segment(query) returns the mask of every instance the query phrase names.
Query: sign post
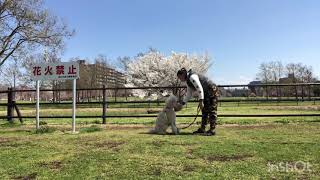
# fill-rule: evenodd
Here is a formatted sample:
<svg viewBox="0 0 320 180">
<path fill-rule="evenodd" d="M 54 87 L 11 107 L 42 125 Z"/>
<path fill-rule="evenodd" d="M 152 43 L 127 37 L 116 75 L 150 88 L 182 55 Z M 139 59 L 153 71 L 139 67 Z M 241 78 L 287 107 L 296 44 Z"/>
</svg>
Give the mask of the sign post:
<svg viewBox="0 0 320 180">
<path fill-rule="evenodd" d="M 36 128 L 38 131 L 39 127 L 39 99 L 40 95 L 38 94 L 40 94 L 39 89 L 39 80 L 36 80 Z"/>
<path fill-rule="evenodd" d="M 72 132 L 75 133 L 75 127 L 76 111 L 76 79 L 73 79 L 73 103 L 72 118 Z"/>
<path fill-rule="evenodd" d="M 77 62 L 56 62 L 58 63 L 37 64 L 33 66 L 32 71 L 32 76 L 34 80 L 36 80 L 36 112 L 36 128 L 38 131 L 39 127 L 39 119 L 40 121 L 39 112 L 39 104 L 40 98 L 39 81 L 42 80 L 64 80 L 69 79 L 73 80 L 73 92 L 72 125 L 72 132 L 75 133 L 75 129 L 76 109 L 76 81 L 79 77 L 80 72 L 79 65 Z"/>
</svg>

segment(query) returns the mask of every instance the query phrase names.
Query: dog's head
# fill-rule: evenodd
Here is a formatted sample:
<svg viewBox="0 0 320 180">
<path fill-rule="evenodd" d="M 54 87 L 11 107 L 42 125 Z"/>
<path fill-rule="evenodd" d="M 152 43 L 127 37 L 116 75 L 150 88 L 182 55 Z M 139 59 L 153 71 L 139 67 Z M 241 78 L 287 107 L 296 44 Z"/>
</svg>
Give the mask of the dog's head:
<svg viewBox="0 0 320 180">
<path fill-rule="evenodd" d="M 166 108 L 170 108 L 170 109 L 174 108 L 177 104 L 178 100 L 176 96 L 172 95 L 171 95 L 167 98 L 166 103 Z"/>
<path fill-rule="evenodd" d="M 175 111 L 179 111 L 181 110 L 183 106 L 179 103 L 178 102 L 178 98 L 175 96 L 173 95 L 171 95 L 167 98 L 166 103 L 165 109 L 174 109 Z"/>
</svg>

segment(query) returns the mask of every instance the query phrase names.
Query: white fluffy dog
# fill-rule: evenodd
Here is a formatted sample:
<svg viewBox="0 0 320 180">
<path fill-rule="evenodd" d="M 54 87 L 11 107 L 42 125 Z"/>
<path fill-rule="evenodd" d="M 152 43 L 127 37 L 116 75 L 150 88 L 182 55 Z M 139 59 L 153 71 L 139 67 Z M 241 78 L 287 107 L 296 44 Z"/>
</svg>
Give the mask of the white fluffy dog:
<svg viewBox="0 0 320 180">
<path fill-rule="evenodd" d="M 155 128 L 149 131 L 150 133 L 157 134 L 166 134 L 166 131 L 169 126 L 171 126 L 173 134 L 177 134 L 179 133 L 179 129 L 176 126 L 176 115 L 175 110 L 177 111 L 181 109 L 182 107 L 178 102 L 178 100 L 176 96 L 172 95 L 171 96 L 170 95 L 166 101 L 166 104 L 162 111 L 159 113 L 155 123 Z"/>
</svg>

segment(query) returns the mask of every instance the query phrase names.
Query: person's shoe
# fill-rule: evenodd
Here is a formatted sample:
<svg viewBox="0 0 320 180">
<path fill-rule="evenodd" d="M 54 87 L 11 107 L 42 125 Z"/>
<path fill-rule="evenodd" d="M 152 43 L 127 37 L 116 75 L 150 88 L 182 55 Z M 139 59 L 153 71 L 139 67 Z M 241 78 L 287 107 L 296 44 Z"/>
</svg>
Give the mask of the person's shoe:
<svg viewBox="0 0 320 180">
<path fill-rule="evenodd" d="M 202 134 L 206 132 L 201 128 L 197 129 L 199 130 L 193 132 L 193 134 Z"/>
<path fill-rule="evenodd" d="M 209 130 L 204 134 L 207 136 L 213 136 L 217 133 L 215 131 Z"/>
</svg>

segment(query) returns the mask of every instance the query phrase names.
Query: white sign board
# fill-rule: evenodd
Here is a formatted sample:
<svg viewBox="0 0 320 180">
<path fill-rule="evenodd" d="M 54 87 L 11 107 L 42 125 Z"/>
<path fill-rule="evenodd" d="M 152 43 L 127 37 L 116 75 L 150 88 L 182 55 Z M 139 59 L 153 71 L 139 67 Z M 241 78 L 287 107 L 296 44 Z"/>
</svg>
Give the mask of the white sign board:
<svg viewBox="0 0 320 180">
<path fill-rule="evenodd" d="M 58 62 L 56 63 L 38 64 L 33 66 L 32 69 L 32 73 L 31 73 L 34 80 L 55 80 L 74 79 L 78 79 L 79 77 L 80 70 L 79 68 L 79 64 L 76 62 Z"/>
<path fill-rule="evenodd" d="M 31 73 L 34 80 L 36 80 L 36 95 L 37 99 L 36 106 L 36 129 L 38 130 L 40 126 L 40 115 L 39 111 L 40 111 L 39 105 L 40 97 L 39 80 L 56 80 L 73 79 L 73 98 L 72 119 L 72 132 L 75 132 L 76 107 L 76 81 L 79 77 L 80 72 L 79 65 L 77 62 L 59 62 L 57 63 L 37 64 L 32 67 L 32 71 Z"/>
</svg>

